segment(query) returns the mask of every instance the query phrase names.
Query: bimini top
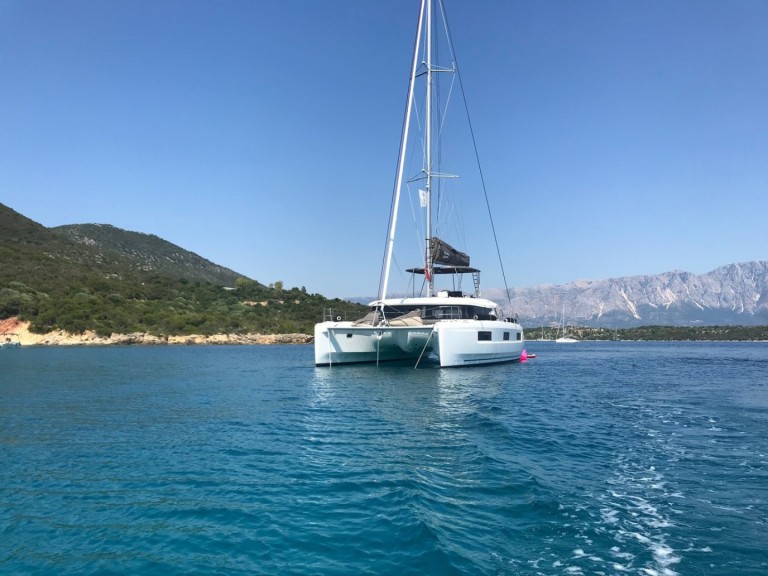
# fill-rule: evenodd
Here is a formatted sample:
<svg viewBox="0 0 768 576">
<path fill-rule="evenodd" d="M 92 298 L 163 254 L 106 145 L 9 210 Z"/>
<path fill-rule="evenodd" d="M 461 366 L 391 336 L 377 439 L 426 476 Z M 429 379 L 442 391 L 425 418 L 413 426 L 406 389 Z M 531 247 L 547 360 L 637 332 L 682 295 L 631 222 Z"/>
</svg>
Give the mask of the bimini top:
<svg viewBox="0 0 768 576">
<path fill-rule="evenodd" d="M 479 269 L 467 266 L 437 266 L 432 268 L 431 273 L 436 275 L 443 274 L 452 274 L 475 273 L 480 273 Z M 407 272 L 417 274 L 425 274 L 425 268 L 411 268 L 406 270 Z"/>
</svg>

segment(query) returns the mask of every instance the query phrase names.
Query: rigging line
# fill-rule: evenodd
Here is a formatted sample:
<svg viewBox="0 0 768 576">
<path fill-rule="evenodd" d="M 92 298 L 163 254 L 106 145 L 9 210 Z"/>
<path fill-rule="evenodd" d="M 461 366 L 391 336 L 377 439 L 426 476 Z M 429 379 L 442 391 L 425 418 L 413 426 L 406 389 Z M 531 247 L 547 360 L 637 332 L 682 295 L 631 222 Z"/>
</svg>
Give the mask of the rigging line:
<svg viewBox="0 0 768 576">
<path fill-rule="evenodd" d="M 435 81 L 427 88 L 432 90 L 434 94 L 432 101 L 433 105 L 431 112 L 432 117 L 428 120 L 438 127 L 434 130 L 433 153 L 433 157 L 436 156 L 436 166 L 432 165 L 433 158 L 428 159 L 433 174 L 442 170 L 442 134 L 440 129 L 442 113 L 440 106 L 441 98 L 441 82 Z M 433 236 L 437 233 L 437 224 L 440 220 L 442 203 L 442 179 L 438 179 L 433 184 L 434 191 L 436 196 L 435 225 Z M 440 61 L 439 53 L 440 43 L 436 41 L 436 35 L 432 44 L 433 57 L 432 58 L 432 65 L 433 71 L 437 69 Z M 431 122 L 436 118 L 438 122 Z M 432 250 L 430 245 L 427 250 Z"/>
<path fill-rule="evenodd" d="M 392 197 L 390 208 L 389 223 L 385 240 L 385 248 L 383 252 L 378 293 L 378 298 L 382 299 L 382 290 L 384 283 L 384 279 L 386 266 L 388 246 L 390 241 L 391 230 L 394 210 L 395 211 L 397 191 L 397 178 L 395 178 L 395 183 L 393 188 Z M 402 142 L 402 134 L 405 130 L 405 120 L 401 132 L 401 145 L 398 152 L 398 158 L 400 157 L 403 145 Z M 407 108 L 406 111 L 404 115 L 407 114 Z"/>
<path fill-rule="evenodd" d="M 443 166 L 443 136 L 455 84 L 456 69 L 452 59 L 450 68 L 437 65 L 433 65 L 434 70 L 441 73 L 450 73 L 452 77 L 445 99 L 442 98 L 443 86 L 442 82 L 434 83 L 435 101 L 439 103 L 435 108 L 435 114 L 437 121 L 436 137 L 437 165 L 435 173 L 441 174 Z M 448 222 L 441 214 L 449 204 L 451 194 L 448 190 L 448 186 L 443 177 L 439 177 L 436 186 L 437 206 L 435 218 L 438 229 L 441 221 Z M 439 52 L 441 43 L 436 41 L 434 48 L 435 54 L 435 60 L 439 63 L 441 59 Z M 449 57 L 453 55 L 449 43 Z M 446 30 L 445 34 L 447 39 L 448 35 Z M 439 230 L 435 232 L 439 236 Z"/>
<path fill-rule="evenodd" d="M 489 200 L 483 172 L 479 157 L 479 153 L 469 112 L 466 95 L 461 77 L 458 60 L 454 51 L 453 46 L 452 38 L 447 18 L 442 0 L 439 3 L 443 16 L 444 23 L 448 39 L 449 48 L 455 67 L 466 115 L 477 165 L 490 222 L 503 279 L 505 287 L 506 296 L 511 310 L 512 304 L 507 279 L 499 247 L 497 235 Z"/>
<path fill-rule="evenodd" d="M 408 193 L 408 197 L 411 210 L 415 235 L 416 233 L 416 244 L 421 251 L 423 247 L 423 236 L 420 226 L 420 219 L 414 206 L 414 200 L 412 191 L 410 185 L 406 182 L 406 186 Z M 417 186 L 417 191 L 419 191 L 419 205 L 421 210 L 421 204 L 420 191 Z"/>
<path fill-rule="evenodd" d="M 438 116 L 439 120 L 437 132 L 437 138 L 438 162 L 437 171 L 442 173 L 443 161 L 442 157 L 443 153 L 442 142 L 443 144 L 443 134 L 453 91 L 455 84 L 455 68 L 440 70 L 444 72 L 451 72 L 454 76 L 451 82 L 448 90 L 448 94 L 442 106 L 442 110 L 438 110 Z M 440 212 L 449 209 L 445 207 L 448 203 L 445 197 L 451 194 L 447 191 L 448 187 L 443 178 L 438 178 L 437 195 L 436 223 L 437 227 L 443 218 Z M 440 84 L 437 82 L 436 92 L 438 92 L 438 102 L 439 100 Z M 450 214 L 442 221 L 449 222 Z M 456 198 L 455 190 L 452 198 Z"/>
<path fill-rule="evenodd" d="M 413 111 L 416 121 L 416 133 L 413 137 L 418 136 L 417 139 L 420 145 L 421 151 L 421 162 L 422 168 L 419 169 L 423 175 L 423 167 L 425 163 L 426 152 L 425 147 L 425 139 L 423 136 L 424 130 L 422 126 L 422 121 L 420 111 L 420 109 L 423 104 L 418 100 L 418 105 L 413 105 Z M 413 162 L 413 157 L 416 152 L 412 149 L 410 154 L 409 163 L 409 169 Z"/>
<path fill-rule="evenodd" d="M 414 367 L 414 369 L 418 369 L 418 366 L 429 344 L 434 333 L 434 327 L 432 331 L 431 331 L 422 351 Z"/>
<path fill-rule="evenodd" d="M 395 181 L 393 188 L 392 201 L 390 211 L 390 216 L 381 270 L 378 294 L 379 299 L 383 299 L 386 294 L 389 277 L 392 249 L 402 181 L 402 174 L 405 151 L 407 147 L 407 137 L 410 124 L 410 113 L 412 109 L 416 67 L 416 61 L 421 34 L 424 14 L 424 3 L 419 11 L 418 23 L 416 29 L 416 38 L 414 42 L 414 58 L 412 64 L 410 79 L 407 91 L 405 112 L 402 126 Z"/>
</svg>

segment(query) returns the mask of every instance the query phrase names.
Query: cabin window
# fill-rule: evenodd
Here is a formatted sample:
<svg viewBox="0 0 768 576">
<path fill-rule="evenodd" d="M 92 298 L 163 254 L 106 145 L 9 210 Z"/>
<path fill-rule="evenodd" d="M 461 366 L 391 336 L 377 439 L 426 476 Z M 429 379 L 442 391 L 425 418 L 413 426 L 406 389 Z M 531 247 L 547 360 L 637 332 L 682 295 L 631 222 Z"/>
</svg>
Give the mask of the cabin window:
<svg viewBox="0 0 768 576">
<path fill-rule="evenodd" d="M 409 313 L 418 308 L 419 307 L 407 306 L 387 306 L 383 309 L 383 313 L 386 318 L 392 318 L 404 315 Z M 372 312 L 381 311 L 382 309 L 379 307 L 374 306 L 370 308 Z"/>
<path fill-rule="evenodd" d="M 464 309 L 464 314 L 466 318 L 472 318 L 480 320 L 491 320 L 490 309 L 478 306 L 465 306 Z"/>
<path fill-rule="evenodd" d="M 522 333 L 520 332 L 516 332 L 516 340 L 520 341 L 521 339 L 522 341 Z"/>
<path fill-rule="evenodd" d="M 503 334 L 503 340 L 505 341 L 509 341 L 510 339 L 510 333 L 506 331 Z"/>
<path fill-rule="evenodd" d="M 492 332 L 488 331 L 478 331 L 478 341 L 491 341 L 492 339 Z"/>
<path fill-rule="evenodd" d="M 436 307 L 428 307 L 424 309 L 423 316 L 425 319 L 432 320 L 461 319 L 462 315 L 461 307 L 455 306 L 440 306 Z"/>
<path fill-rule="evenodd" d="M 348 338 L 352 338 L 353 334 L 351 333 L 347 333 L 346 336 Z"/>
</svg>

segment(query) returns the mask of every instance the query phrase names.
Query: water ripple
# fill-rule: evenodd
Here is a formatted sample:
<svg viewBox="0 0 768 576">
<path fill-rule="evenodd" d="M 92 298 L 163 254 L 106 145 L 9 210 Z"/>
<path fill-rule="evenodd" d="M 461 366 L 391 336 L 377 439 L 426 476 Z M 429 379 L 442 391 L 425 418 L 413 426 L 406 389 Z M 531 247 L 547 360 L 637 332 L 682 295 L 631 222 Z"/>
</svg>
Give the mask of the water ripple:
<svg viewBox="0 0 768 576">
<path fill-rule="evenodd" d="M 768 384 L 764 378 L 768 355 L 764 346 L 581 343 L 578 349 L 537 344 L 538 358 L 525 364 L 468 370 L 391 367 L 313 368 L 309 347 L 22 349 L 5 356 L 0 379 L 0 478 L 4 506 L 0 508 L 0 573 L 110 574 L 620 574 L 657 575 L 725 573 L 758 574 L 767 573 L 768 475 Z"/>
</svg>

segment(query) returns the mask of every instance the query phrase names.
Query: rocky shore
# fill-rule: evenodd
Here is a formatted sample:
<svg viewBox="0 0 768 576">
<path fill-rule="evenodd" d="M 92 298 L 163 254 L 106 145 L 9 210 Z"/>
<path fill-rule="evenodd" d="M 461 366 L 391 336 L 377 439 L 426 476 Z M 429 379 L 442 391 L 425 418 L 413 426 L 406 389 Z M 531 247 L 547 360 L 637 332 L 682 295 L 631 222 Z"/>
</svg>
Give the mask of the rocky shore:
<svg viewBox="0 0 768 576">
<path fill-rule="evenodd" d="M 56 346 L 79 345 L 258 345 L 281 344 L 304 344 L 313 342 L 313 336 L 304 334 L 232 334 L 165 336 L 159 337 L 145 333 L 113 334 L 107 337 L 98 335 L 92 331 L 87 331 L 81 334 L 74 334 L 58 330 L 42 334 L 29 332 L 29 322 L 21 322 L 14 318 L 0 321 L 0 339 L 11 338 L 23 345 L 52 345 Z"/>
</svg>

